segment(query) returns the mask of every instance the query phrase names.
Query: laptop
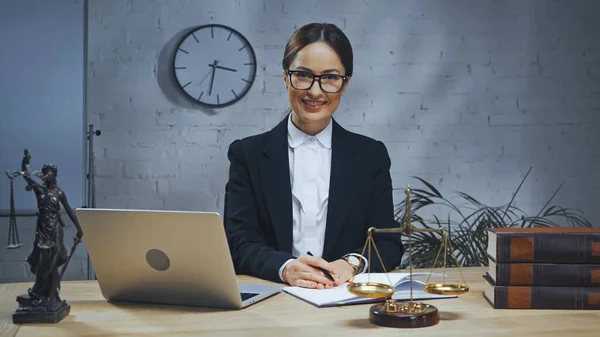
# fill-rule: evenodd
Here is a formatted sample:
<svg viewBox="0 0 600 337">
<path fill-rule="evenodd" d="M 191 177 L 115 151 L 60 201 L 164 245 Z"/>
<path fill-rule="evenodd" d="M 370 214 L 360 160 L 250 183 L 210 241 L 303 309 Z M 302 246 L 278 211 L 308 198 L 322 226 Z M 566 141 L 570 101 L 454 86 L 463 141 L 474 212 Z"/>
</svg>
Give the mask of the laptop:
<svg viewBox="0 0 600 337">
<path fill-rule="evenodd" d="M 283 286 L 238 284 L 221 216 L 217 213 L 205 212 L 79 208 L 75 210 L 84 234 L 83 238 L 103 296 L 109 301 L 140 302 L 173 305 L 183 305 L 227 309 L 241 309 L 279 293 Z"/>
</svg>

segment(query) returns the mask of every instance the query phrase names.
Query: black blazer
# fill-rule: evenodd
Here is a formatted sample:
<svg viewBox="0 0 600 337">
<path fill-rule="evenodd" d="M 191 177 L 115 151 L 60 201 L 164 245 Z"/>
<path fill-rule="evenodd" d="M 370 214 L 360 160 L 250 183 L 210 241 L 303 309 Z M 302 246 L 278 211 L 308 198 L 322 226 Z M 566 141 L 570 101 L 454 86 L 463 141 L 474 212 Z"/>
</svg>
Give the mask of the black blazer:
<svg viewBox="0 0 600 337">
<path fill-rule="evenodd" d="M 251 275 L 271 281 L 280 282 L 278 271 L 282 264 L 297 256 L 292 256 L 292 199 L 288 155 L 287 127 L 288 119 L 286 118 L 273 129 L 261 134 L 234 141 L 229 147 L 228 156 L 230 162 L 229 177 L 226 187 L 224 221 L 233 261 L 237 273 Z M 361 253 L 366 240 L 368 227 L 386 228 L 398 226 L 394 218 L 389 156 L 384 143 L 345 130 L 333 119 L 331 173 L 327 219 L 323 255 L 324 260 L 332 262 L 351 252 Z M 377 234 L 374 238 L 386 270 L 389 271 L 399 266 L 404 249 L 399 234 Z M 371 247 L 371 272 L 383 272 L 375 250 Z"/>
</svg>

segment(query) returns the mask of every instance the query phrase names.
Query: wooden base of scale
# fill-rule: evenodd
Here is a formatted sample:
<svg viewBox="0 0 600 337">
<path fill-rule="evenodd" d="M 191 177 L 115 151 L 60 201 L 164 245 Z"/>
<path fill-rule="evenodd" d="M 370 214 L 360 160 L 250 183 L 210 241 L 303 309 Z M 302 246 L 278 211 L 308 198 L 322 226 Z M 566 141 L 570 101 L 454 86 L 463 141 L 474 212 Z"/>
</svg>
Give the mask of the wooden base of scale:
<svg viewBox="0 0 600 337">
<path fill-rule="evenodd" d="M 439 323 L 439 313 L 437 308 L 431 305 L 418 302 L 397 302 L 394 300 L 387 300 L 385 303 L 373 305 L 370 309 L 370 313 L 369 317 L 371 323 L 376 325 L 395 328 L 420 328 L 433 326 Z"/>
</svg>

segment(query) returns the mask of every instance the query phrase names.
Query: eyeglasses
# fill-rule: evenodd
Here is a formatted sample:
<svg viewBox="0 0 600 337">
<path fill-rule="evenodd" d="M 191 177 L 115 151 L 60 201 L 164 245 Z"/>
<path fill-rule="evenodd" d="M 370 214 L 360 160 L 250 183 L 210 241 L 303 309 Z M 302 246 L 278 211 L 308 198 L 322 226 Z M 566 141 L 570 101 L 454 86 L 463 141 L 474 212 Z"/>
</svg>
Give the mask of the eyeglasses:
<svg viewBox="0 0 600 337">
<path fill-rule="evenodd" d="M 288 68 L 287 72 L 290 78 L 290 83 L 293 88 L 300 90 L 309 90 L 317 78 L 322 92 L 333 93 L 339 93 L 347 79 L 347 76 L 332 74 L 315 75 L 307 71 L 295 70 L 289 70 Z"/>
</svg>

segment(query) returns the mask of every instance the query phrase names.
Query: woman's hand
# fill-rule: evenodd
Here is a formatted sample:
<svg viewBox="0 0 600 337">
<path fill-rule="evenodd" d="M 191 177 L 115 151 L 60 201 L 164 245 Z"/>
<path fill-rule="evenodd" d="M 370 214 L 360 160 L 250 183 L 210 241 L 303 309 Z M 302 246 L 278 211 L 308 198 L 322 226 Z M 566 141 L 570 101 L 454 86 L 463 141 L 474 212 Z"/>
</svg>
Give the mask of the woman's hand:
<svg viewBox="0 0 600 337">
<path fill-rule="evenodd" d="M 343 284 L 354 276 L 354 269 L 349 263 L 342 259 L 338 259 L 330 264 L 339 272 L 337 274 L 333 274 L 334 279 L 336 279 L 335 286 L 338 286 Z"/>
<path fill-rule="evenodd" d="M 331 288 L 338 283 L 338 280 L 332 281 L 324 275 L 324 274 L 318 267 L 325 269 L 334 277 L 339 274 L 338 270 L 330 263 L 321 258 L 305 254 L 290 263 L 284 268 L 282 275 L 284 281 L 292 286 L 297 286 L 306 288 L 321 289 L 326 289 Z"/>
</svg>

